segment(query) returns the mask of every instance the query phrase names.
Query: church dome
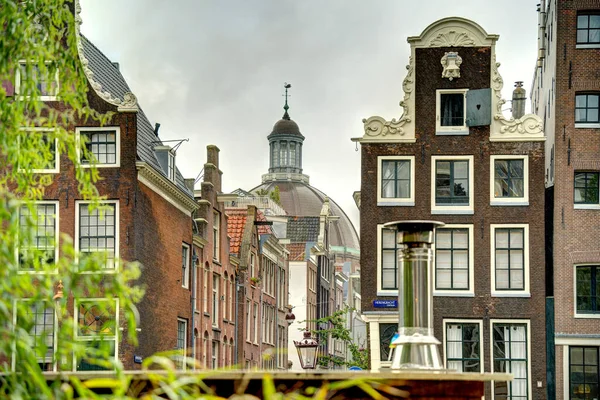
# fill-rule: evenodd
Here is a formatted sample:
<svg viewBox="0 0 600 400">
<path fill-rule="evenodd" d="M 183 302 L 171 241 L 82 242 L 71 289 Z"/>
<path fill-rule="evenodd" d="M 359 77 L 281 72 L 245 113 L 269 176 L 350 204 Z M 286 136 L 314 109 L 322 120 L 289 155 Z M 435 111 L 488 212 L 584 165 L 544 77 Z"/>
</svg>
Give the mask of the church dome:
<svg viewBox="0 0 600 400">
<path fill-rule="evenodd" d="M 279 189 L 281 207 L 291 216 L 319 216 L 326 197 L 328 196 L 321 191 L 304 182 L 298 181 L 270 181 L 258 186 L 250 191 L 254 193 L 259 190 L 264 189 L 270 192 L 274 190 L 276 185 Z M 352 223 L 349 218 L 338 204 L 333 199 L 329 198 L 332 215 L 340 217 L 338 221 L 330 223 L 330 244 L 335 252 L 347 252 L 351 253 L 360 251 L 359 237 Z"/>
<path fill-rule="evenodd" d="M 296 122 L 290 119 L 285 119 L 285 115 L 284 118 L 276 122 L 273 128 L 271 134 L 267 137 L 270 138 L 276 135 L 290 135 L 299 136 L 303 139 L 305 138 L 301 133 L 299 128 Z"/>
</svg>

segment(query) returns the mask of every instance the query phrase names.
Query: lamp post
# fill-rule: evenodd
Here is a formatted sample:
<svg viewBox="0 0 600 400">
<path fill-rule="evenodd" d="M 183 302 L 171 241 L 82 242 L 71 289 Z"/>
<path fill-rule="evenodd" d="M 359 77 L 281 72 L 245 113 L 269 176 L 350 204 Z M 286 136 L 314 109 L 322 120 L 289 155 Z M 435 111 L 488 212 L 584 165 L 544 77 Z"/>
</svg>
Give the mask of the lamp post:
<svg viewBox="0 0 600 400">
<path fill-rule="evenodd" d="M 391 342 L 395 347 L 391 369 L 395 370 L 406 369 L 442 369 L 442 364 L 438 346 L 440 342 L 434 337 L 432 320 L 433 308 L 433 298 L 431 288 L 431 262 L 435 228 L 444 224 L 436 221 L 398 221 L 385 224 L 385 227 L 397 229 L 398 256 L 397 260 L 398 286 L 398 303 L 399 317 L 398 336 Z"/>
<path fill-rule="evenodd" d="M 304 338 L 299 341 L 293 341 L 297 349 L 299 358 L 302 369 L 315 369 L 317 364 L 318 354 L 318 348 L 319 346 L 318 341 L 311 337 L 310 331 L 307 328 L 304 332 Z"/>
</svg>

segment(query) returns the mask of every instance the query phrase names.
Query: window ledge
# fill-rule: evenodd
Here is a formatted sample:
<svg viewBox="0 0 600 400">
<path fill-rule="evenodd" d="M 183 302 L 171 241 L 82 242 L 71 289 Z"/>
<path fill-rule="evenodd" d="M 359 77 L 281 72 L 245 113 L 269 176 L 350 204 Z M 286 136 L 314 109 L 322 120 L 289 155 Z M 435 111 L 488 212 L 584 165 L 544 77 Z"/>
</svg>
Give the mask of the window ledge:
<svg viewBox="0 0 600 400">
<path fill-rule="evenodd" d="M 447 207 L 449 208 L 434 208 L 431 210 L 431 214 L 454 214 L 469 215 L 473 215 L 475 211 L 471 208 L 459 208 L 460 206 L 457 207 L 453 208 Z"/>
<path fill-rule="evenodd" d="M 217 259 L 215 258 L 214 257 L 212 261 L 213 263 L 214 264 L 215 264 L 219 266 L 221 266 L 221 262 Z"/>
<path fill-rule="evenodd" d="M 493 206 L 529 206 L 529 202 L 527 201 L 521 201 L 517 200 L 513 201 L 505 200 L 507 201 L 502 201 L 495 199 L 497 200 L 490 201 L 490 205 Z"/>
<path fill-rule="evenodd" d="M 585 210 L 600 210 L 600 204 L 574 204 L 574 209 Z"/>
<path fill-rule="evenodd" d="M 118 168 L 121 166 L 117 163 L 112 164 L 102 163 L 93 164 L 85 163 L 80 163 L 80 167 L 83 168 L 93 168 L 91 167 L 100 168 Z"/>
<path fill-rule="evenodd" d="M 385 207 L 394 206 L 404 207 L 415 206 L 415 202 L 413 201 L 409 201 L 405 202 L 401 201 L 378 201 L 376 206 L 381 206 Z"/>
<path fill-rule="evenodd" d="M 600 128 L 600 123 L 575 123 L 574 126 L 576 128 Z"/>
<path fill-rule="evenodd" d="M 462 129 L 452 130 L 436 130 L 436 135 L 443 136 L 448 136 L 457 135 L 464 136 L 469 135 L 469 131 L 468 128 L 460 128 Z"/>
<path fill-rule="evenodd" d="M 210 314 L 208 312 L 204 312 L 203 315 L 207 317 L 210 317 Z"/>
<path fill-rule="evenodd" d="M 397 297 L 398 295 L 398 290 L 378 290 L 376 294 L 378 295 L 376 296 L 391 297 Z"/>
<path fill-rule="evenodd" d="M 576 49 L 593 49 L 600 48 L 600 44 L 576 44 Z"/>
<path fill-rule="evenodd" d="M 212 324 L 212 329 L 213 331 L 222 332 L 221 328 L 217 327 L 219 326 L 213 325 Z"/>
<path fill-rule="evenodd" d="M 474 297 L 474 293 L 472 292 L 462 291 L 457 290 L 453 291 L 434 291 L 433 294 L 434 297 Z"/>
<path fill-rule="evenodd" d="M 530 298 L 531 294 L 528 292 L 522 292 L 508 291 L 504 292 L 492 291 L 491 296 L 494 297 L 504 297 L 525 298 Z"/>
<path fill-rule="evenodd" d="M 600 313 L 598 314 L 591 314 L 593 313 L 588 314 L 576 313 L 575 315 L 574 313 L 574 318 L 579 319 L 600 319 Z"/>
</svg>

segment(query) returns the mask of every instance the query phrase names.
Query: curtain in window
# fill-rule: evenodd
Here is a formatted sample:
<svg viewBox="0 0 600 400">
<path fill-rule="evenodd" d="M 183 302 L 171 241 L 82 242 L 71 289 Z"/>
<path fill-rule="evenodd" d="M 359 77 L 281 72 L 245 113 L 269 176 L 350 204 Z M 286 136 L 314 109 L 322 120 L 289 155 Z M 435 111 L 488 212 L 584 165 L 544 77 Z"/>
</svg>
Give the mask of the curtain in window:
<svg viewBox="0 0 600 400">
<path fill-rule="evenodd" d="M 527 352 L 526 331 L 525 326 L 511 326 L 511 335 L 510 358 L 512 359 L 510 371 L 514 376 L 514 380 L 511 384 L 513 397 L 527 397 Z"/>
<path fill-rule="evenodd" d="M 459 372 L 463 372 L 463 367 L 461 359 L 463 358 L 462 339 L 462 332 L 461 325 L 452 324 L 448 324 L 446 332 L 446 341 L 447 339 L 446 350 L 447 352 L 446 359 L 450 361 L 447 362 L 447 368 L 450 369 L 456 370 Z M 459 359 L 457 360 L 449 360 L 451 359 Z"/>
</svg>

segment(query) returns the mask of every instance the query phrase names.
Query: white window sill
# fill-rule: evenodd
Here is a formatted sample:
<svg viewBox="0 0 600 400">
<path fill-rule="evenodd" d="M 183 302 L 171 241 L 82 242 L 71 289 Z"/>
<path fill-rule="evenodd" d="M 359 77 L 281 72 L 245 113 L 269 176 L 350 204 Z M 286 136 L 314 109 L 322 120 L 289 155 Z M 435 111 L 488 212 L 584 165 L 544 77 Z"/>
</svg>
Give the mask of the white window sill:
<svg viewBox="0 0 600 400">
<path fill-rule="evenodd" d="M 97 168 L 119 168 L 121 164 L 117 163 L 108 164 L 106 163 L 99 163 L 95 164 L 87 163 L 80 163 L 80 166 L 83 168 L 90 168 L 93 166 Z"/>
<path fill-rule="evenodd" d="M 376 294 L 378 295 L 376 296 L 391 297 L 397 297 L 398 295 L 398 290 L 378 290 Z"/>
<path fill-rule="evenodd" d="M 585 210 L 600 210 L 600 204 L 574 204 L 574 209 Z"/>
<path fill-rule="evenodd" d="M 593 49 L 600 48 L 600 44 L 576 44 L 576 49 Z"/>
<path fill-rule="evenodd" d="M 454 135 L 463 136 L 469 135 L 469 129 L 465 127 L 462 128 L 454 130 L 450 129 L 446 129 L 442 128 L 438 130 L 436 130 L 436 135 L 443 136 L 450 136 Z"/>
<path fill-rule="evenodd" d="M 576 128 L 600 128 L 600 123 L 575 123 L 574 126 Z"/>
<path fill-rule="evenodd" d="M 491 296 L 494 297 L 503 297 L 524 298 L 530 298 L 531 296 L 532 295 L 528 292 L 520 291 L 504 291 L 500 292 L 496 291 L 492 291 Z"/>
<path fill-rule="evenodd" d="M 490 205 L 493 206 L 529 206 L 529 202 L 527 201 L 519 201 L 519 199 L 514 200 L 502 200 L 496 199 L 491 201 L 490 200 Z"/>
<path fill-rule="evenodd" d="M 466 208 L 458 206 L 458 207 L 433 208 L 432 207 L 431 214 L 440 214 L 438 215 L 445 214 L 454 214 L 469 215 L 473 215 L 475 211 L 471 208 Z"/>
<path fill-rule="evenodd" d="M 577 314 L 577 312 L 574 316 L 574 318 L 579 319 L 600 319 L 600 314 Z"/>
<path fill-rule="evenodd" d="M 59 101 L 58 96 L 43 95 L 38 97 L 26 96 L 20 96 L 18 95 L 17 99 L 21 101 L 28 100 L 35 100 L 47 102 L 48 101 Z"/>
<path fill-rule="evenodd" d="M 397 206 L 401 207 L 403 206 L 407 207 L 411 206 L 415 206 L 415 202 L 413 201 L 409 202 L 393 201 L 377 201 L 377 206 L 389 207 L 390 206 Z"/>
<path fill-rule="evenodd" d="M 434 291 L 433 294 L 434 297 L 474 297 L 474 293 L 471 291 L 467 291 L 456 290 L 452 291 Z"/>
</svg>

